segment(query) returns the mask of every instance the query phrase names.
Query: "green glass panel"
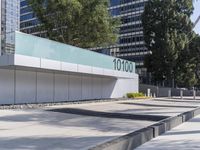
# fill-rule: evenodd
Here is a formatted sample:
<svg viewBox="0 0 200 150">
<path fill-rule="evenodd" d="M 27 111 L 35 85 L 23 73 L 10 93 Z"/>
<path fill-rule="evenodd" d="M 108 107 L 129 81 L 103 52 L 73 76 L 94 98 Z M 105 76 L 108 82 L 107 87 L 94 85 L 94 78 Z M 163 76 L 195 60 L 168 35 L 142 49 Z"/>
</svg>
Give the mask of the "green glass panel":
<svg viewBox="0 0 200 150">
<path fill-rule="evenodd" d="M 72 46 L 54 41 L 43 38 L 37 37 L 32 35 L 26 34 L 20 32 L 16 32 L 15 35 L 15 53 L 17 54 L 48 59 L 60 61 L 65 62 L 78 64 L 109 69 L 122 71 L 131 72 L 135 72 L 135 63 L 102 54 L 88 50 Z"/>
</svg>

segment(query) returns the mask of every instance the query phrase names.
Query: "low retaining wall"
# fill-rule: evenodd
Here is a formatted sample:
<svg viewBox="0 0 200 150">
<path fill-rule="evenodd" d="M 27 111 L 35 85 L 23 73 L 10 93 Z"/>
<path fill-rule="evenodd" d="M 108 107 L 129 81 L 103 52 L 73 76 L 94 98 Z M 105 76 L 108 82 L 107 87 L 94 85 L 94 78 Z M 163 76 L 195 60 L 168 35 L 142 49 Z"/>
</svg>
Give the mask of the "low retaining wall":
<svg viewBox="0 0 200 150">
<path fill-rule="evenodd" d="M 132 150 L 141 145 L 160 135 L 185 122 L 200 114 L 200 107 L 194 110 L 190 111 L 189 111 L 179 115 L 162 120 L 161 121 L 157 123 L 147 127 L 131 133 L 124 136 L 122 136 L 111 141 L 98 145 L 95 147 L 88 149 L 91 150 Z"/>
</svg>

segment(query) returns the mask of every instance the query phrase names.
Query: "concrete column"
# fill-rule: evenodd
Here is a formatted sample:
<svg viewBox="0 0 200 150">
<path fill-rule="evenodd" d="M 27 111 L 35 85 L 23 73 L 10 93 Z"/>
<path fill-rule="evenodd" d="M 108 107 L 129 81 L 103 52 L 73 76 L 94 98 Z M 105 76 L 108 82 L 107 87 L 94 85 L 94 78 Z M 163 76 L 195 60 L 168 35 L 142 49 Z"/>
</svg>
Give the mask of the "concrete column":
<svg viewBox="0 0 200 150">
<path fill-rule="evenodd" d="M 149 89 L 147 89 L 147 97 L 150 97 L 151 95 L 151 90 Z"/>
<path fill-rule="evenodd" d="M 35 103 L 38 103 L 38 98 L 37 94 L 38 96 L 37 91 L 38 85 L 37 84 L 38 80 L 37 82 L 38 74 L 37 76 L 37 71 L 35 71 Z"/>
<path fill-rule="evenodd" d="M 53 102 L 55 102 L 55 89 L 56 91 L 55 86 L 55 71 L 53 74 Z"/>
<path fill-rule="evenodd" d="M 180 98 L 183 99 L 183 90 L 181 88 L 180 93 Z"/>
<path fill-rule="evenodd" d="M 159 89 L 158 85 L 156 89 L 157 91 L 156 96 L 159 97 Z"/>
<path fill-rule="evenodd" d="M 171 89 L 169 89 L 168 92 L 168 97 L 171 97 Z"/>
<path fill-rule="evenodd" d="M 156 98 L 156 94 L 155 92 L 153 97 Z"/>
<path fill-rule="evenodd" d="M 196 92 L 197 91 L 193 90 L 193 99 L 196 100 Z"/>
<path fill-rule="evenodd" d="M 16 104 L 16 68 L 14 68 L 14 104 Z"/>
</svg>

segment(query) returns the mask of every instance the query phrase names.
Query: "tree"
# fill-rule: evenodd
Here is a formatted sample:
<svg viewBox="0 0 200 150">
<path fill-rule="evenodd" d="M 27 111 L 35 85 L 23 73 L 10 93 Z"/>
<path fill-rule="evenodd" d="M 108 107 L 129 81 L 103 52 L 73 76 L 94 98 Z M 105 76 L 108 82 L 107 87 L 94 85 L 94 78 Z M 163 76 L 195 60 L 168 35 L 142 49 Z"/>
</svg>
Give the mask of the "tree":
<svg viewBox="0 0 200 150">
<path fill-rule="evenodd" d="M 194 64 L 194 59 L 193 55 L 191 58 L 191 55 L 189 51 L 184 51 L 186 52 L 183 52 L 179 59 L 177 67 L 176 84 L 177 82 L 178 87 L 190 88 L 195 86 L 197 84 L 198 80 L 195 72 L 196 66 L 195 62 Z"/>
<path fill-rule="evenodd" d="M 154 78 L 154 81 L 161 83 L 166 80 L 171 86 L 175 78 L 177 71 L 177 64 L 181 51 L 185 49 L 189 40 L 188 32 L 189 34 L 192 30 L 192 23 L 190 19 L 190 15 L 191 15 L 193 11 L 193 7 L 192 0 L 149 0 L 146 5 L 144 12 L 142 16 L 142 20 L 144 31 L 144 37 L 147 48 L 153 53 L 147 56 L 145 62 L 148 72 L 151 72 Z"/>
<path fill-rule="evenodd" d="M 115 43 L 117 39 L 118 27 L 120 23 L 118 19 L 113 19 L 107 9 L 109 4 L 107 0 L 47 0 L 29 0 L 31 6 L 36 15 L 41 23 L 40 29 L 45 31 L 47 37 L 51 39 L 72 45 L 84 48 L 104 46 Z"/>
<path fill-rule="evenodd" d="M 197 82 L 196 86 L 200 87 L 200 58 L 199 60 L 200 56 L 200 36 L 198 35 L 196 35 L 194 39 L 192 41 L 189 46 L 189 50 L 190 54 L 189 57 L 190 55 L 191 64 L 195 65 L 194 66 L 193 72 L 194 72 Z"/>
</svg>

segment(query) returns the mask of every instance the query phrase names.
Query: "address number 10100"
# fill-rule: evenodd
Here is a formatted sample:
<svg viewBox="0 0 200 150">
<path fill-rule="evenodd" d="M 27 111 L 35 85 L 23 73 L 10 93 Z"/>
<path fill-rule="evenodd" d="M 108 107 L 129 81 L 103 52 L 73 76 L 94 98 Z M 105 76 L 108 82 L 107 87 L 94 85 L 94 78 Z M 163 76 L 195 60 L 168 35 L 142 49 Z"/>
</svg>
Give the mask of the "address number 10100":
<svg viewBox="0 0 200 150">
<path fill-rule="evenodd" d="M 132 73 L 133 72 L 133 68 L 134 66 L 132 62 L 125 60 L 118 59 L 114 59 L 113 61 L 114 65 L 114 69 L 119 71 L 123 71 Z"/>
</svg>

